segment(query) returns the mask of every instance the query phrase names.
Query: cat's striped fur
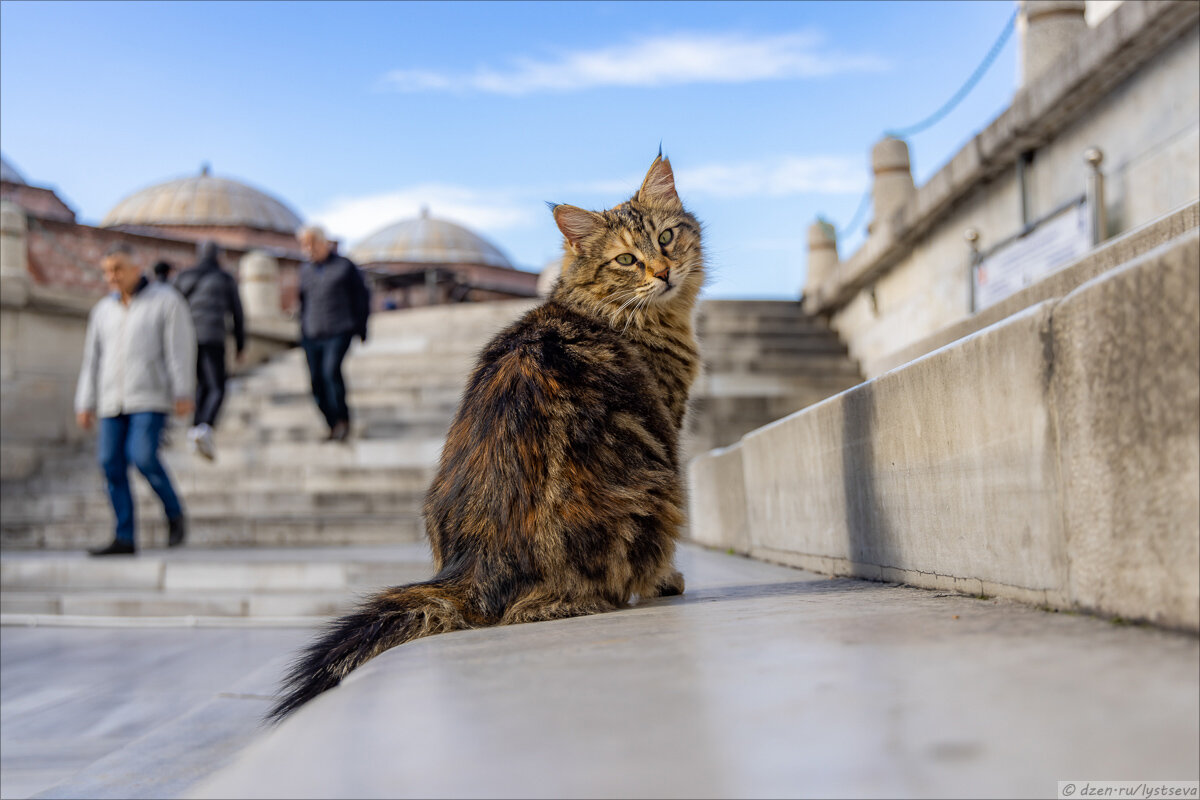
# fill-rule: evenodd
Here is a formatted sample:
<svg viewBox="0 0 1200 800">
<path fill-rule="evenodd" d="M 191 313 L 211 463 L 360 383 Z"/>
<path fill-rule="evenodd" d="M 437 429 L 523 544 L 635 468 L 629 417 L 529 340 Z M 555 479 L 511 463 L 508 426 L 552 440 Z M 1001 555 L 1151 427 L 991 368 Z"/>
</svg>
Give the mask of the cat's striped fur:
<svg viewBox="0 0 1200 800">
<path fill-rule="evenodd" d="M 682 593 L 685 582 L 673 565 L 674 544 L 685 515 L 678 440 L 691 385 L 700 367 L 691 314 L 704 276 L 700 224 L 679 202 L 669 161 L 659 155 L 634 198 L 607 211 L 591 212 L 569 206 L 554 206 L 554 217 L 564 235 L 565 269 L 546 302 L 497 335 L 481 353 L 444 446 L 439 469 L 425 501 L 425 517 L 437 573 L 430 581 L 384 590 L 335 623 L 296 661 L 271 716 L 277 719 L 340 682 L 347 673 L 384 650 L 422 636 L 459 629 L 569 617 L 624 608 L 633 598 Z"/>
</svg>

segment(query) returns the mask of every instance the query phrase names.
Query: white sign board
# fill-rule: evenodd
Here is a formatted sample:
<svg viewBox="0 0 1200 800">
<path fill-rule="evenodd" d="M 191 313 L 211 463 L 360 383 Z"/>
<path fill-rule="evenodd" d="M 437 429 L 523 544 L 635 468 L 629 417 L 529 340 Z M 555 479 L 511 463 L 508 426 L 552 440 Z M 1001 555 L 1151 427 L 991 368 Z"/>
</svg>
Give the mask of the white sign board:
<svg viewBox="0 0 1200 800">
<path fill-rule="evenodd" d="M 1087 204 L 1081 202 L 1048 219 L 1023 236 L 1003 245 L 983 259 L 974 269 L 974 310 L 978 311 L 988 307 L 1053 273 L 1090 251 L 1092 247 Z"/>
</svg>

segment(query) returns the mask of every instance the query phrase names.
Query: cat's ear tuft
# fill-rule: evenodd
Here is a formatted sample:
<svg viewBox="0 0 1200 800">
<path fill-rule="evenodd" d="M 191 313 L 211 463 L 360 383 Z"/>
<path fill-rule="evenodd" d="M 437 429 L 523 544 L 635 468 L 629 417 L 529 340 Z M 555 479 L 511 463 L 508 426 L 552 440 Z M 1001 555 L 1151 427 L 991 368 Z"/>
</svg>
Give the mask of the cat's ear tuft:
<svg viewBox="0 0 1200 800">
<path fill-rule="evenodd" d="M 660 154 L 655 160 L 649 169 L 642 185 L 635 198 L 638 202 L 656 204 L 673 203 L 679 205 L 680 201 L 675 188 L 673 172 L 668 159 L 662 156 L 660 149 Z"/>
<path fill-rule="evenodd" d="M 557 226 L 564 236 L 572 253 L 578 253 L 580 242 L 588 235 L 596 230 L 600 223 L 599 215 L 571 205 L 560 204 L 551 206 Z"/>
</svg>

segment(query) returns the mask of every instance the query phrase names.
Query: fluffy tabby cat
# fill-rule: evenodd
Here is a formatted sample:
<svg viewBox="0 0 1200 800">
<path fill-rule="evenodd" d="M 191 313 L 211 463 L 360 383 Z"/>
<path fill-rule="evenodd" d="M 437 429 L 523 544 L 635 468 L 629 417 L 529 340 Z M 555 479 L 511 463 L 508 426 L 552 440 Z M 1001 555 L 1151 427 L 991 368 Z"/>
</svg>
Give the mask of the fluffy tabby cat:
<svg viewBox="0 0 1200 800">
<path fill-rule="evenodd" d="M 683 593 L 684 577 L 672 567 L 675 543 L 684 515 L 678 440 L 690 388 L 700 366 L 691 316 L 704 273 L 700 223 L 680 204 L 669 162 L 659 154 L 634 197 L 610 210 L 593 212 L 567 205 L 553 205 L 554 218 L 565 239 L 564 271 L 546 302 L 498 334 L 480 354 L 449 433 L 424 511 L 437 575 L 428 581 L 382 591 L 333 624 L 296 660 L 270 718 L 280 719 L 316 695 L 337 685 L 349 672 L 385 650 L 418 637 L 460 629 L 571 617 L 623 608 L 633 599 Z"/>
</svg>

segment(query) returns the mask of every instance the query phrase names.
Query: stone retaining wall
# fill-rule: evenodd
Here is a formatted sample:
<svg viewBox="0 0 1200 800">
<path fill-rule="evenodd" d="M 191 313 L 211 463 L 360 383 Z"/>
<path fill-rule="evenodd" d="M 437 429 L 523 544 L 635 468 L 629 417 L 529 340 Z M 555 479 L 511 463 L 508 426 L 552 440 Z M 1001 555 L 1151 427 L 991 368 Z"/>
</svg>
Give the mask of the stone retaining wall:
<svg viewBox="0 0 1200 800">
<path fill-rule="evenodd" d="M 1192 630 L 1200 629 L 1200 245 L 1200 232 L 1193 231 L 1077 288 L 1061 299 L 1049 299 L 949 346 L 745 436 L 737 445 L 696 458 L 691 469 L 691 534 L 697 541 L 828 574 L 849 575 L 969 593 L 1003 596 L 1054 608 L 1084 610 Z"/>
</svg>

